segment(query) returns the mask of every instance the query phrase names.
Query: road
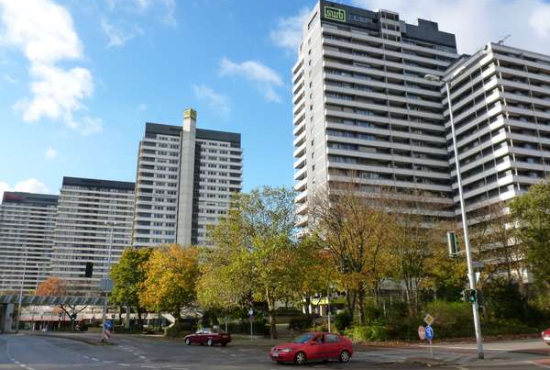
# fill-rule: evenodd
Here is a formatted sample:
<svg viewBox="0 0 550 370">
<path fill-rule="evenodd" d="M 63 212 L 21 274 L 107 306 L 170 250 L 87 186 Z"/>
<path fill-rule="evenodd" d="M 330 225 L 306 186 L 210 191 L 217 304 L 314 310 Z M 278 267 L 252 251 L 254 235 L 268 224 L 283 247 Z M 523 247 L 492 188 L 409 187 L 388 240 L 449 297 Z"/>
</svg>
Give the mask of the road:
<svg viewBox="0 0 550 370">
<path fill-rule="evenodd" d="M 262 342 L 237 341 L 227 347 L 185 346 L 181 341 L 169 340 L 139 336 L 119 336 L 114 340 L 116 344 L 107 346 L 86 344 L 79 340 L 87 336 L 70 339 L 52 336 L 10 335 L 1 335 L 0 340 L 0 370 L 58 370 L 73 369 L 84 370 L 117 369 L 201 370 L 210 369 L 214 370 L 267 369 L 282 370 L 296 368 L 292 365 L 284 366 L 275 364 L 267 356 L 267 351 L 270 345 Z M 414 370 L 427 368 L 423 360 L 430 360 L 424 348 L 395 349 L 379 349 L 357 348 L 356 354 L 348 364 L 332 363 L 322 363 L 309 365 L 304 368 L 325 369 L 407 369 Z M 434 358 L 445 359 L 448 363 L 450 358 L 469 361 L 453 361 L 457 364 L 443 367 L 457 369 L 495 369 L 504 370 L 550 368 L 550 357 L 521 354 L 506 355 L 507 352 L 493 351 L 490 359 L 483 362 L 475 361 L 475 353 L 469 350 L 440 348 L 435 350 Z"/>
</svg>

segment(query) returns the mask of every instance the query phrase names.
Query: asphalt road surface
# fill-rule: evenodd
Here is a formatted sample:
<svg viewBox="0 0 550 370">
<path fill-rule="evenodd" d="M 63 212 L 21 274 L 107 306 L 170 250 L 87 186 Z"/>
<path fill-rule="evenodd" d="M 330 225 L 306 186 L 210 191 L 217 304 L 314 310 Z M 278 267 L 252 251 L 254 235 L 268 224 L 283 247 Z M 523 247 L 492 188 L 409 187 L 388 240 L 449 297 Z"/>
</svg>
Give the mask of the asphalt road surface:
<svg viewBox="0 0 550 370">
<path fill-rule="evenodd" d="M 0 370 L 14 369 L 39 370 L 54 370 L 75 369 L 82 370 L 115 369 L 203 370 L 217 370 L 266 369 L 283 370 L 297 368 L 293 365 L 279 365 L 271 361 L 266 355 L 270 345 L 265 345 L 243 341 L 232 343 L 228 347 L 186 346 L 180 341 L 134 336 L 118 336 L 114 345 L 93 345 L 78 340 L 48 336 L 16 335 L 1 335 L 0 340 Z M 308 369 L 426 369 L 426 364 L 416 360 L 423 351 L 393 349 L 389 351 L 369 350 L 359 350 L 348 364 L 341 364 L 337 362 L 311 364 L 301 368 Z M 534 356 L 518 356 L 507 358 L 494 357 L 491 361 L 441 366 L 442 368 L 465 369 L 533 369 L 550 368 L 550 359 Z M 454 353 L 458 358 L 472 355 Z"/>
</svg>

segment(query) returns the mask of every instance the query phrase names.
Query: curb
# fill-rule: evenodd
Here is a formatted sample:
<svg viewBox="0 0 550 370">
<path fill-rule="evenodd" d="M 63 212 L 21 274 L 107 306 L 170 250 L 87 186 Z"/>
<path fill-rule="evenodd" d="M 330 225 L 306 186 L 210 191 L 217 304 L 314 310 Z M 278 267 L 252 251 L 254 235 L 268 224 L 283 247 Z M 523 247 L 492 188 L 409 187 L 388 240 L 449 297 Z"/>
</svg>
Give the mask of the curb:
<svg viewBox="0 0 550 370">
<path fill-rule="evenodd" d="M 115 345 L 117 344 L 111 342 L 107 343 L 102 343 L 101 341 L 97 340 L 98 341 L 85 338 L 81 338 L 70 336 L 60 335 L 35 333 L 37 334 L 31 333 L 22 333 L 22 335 L 33 336 L 46 337 L 50 337 L 63 339 L 75 341 L 83 343 L 90 345 L 98 346 L 111 345 Z"/>
</svg>

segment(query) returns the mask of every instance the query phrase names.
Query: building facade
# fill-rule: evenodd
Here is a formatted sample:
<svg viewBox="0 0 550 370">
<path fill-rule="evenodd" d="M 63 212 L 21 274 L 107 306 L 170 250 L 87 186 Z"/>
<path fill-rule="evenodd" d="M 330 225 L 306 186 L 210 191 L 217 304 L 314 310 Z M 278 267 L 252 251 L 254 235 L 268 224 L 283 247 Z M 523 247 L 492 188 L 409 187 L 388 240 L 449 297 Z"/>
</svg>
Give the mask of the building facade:
<svg viewBox="0 0 550 370">
<path fill-rule="evenodd" d="M 126 182 L 68 177 L 64 177 L 60 194 L 55 229 L 53 250 L 50 267 L 50 275 L 65 281 L 69 295 L 85 295 L 99 293 L 100 280 L 108 276 L 108 263 L 109 249 L 111 248 L 112 264 L 117 262 L 123 249 L 131 245 L 132 225 L 134 205 L 134 183 Z M 86 263 L 93 263 L 93 272 L 92 277 L 85 277 Z"/>
<path fill-rule="evenodd" d="M 321 185 L 331 189 L 339 184 L 348 184 L 367 196 L 373 196 L 384 187 L 390 187 L 399 193 L 408 194 L 414 191 L 418 198 L 437 202 L 436 212 L 452 218 L 451 185 L 447 145 L 443 123 L 443 106 L 439 83 L 426 80 L 423 76 L 430 74 L 443 77 L 447 69 L 458 57 L 454 35 L 439 30 L 437 23 L 419 19 L 417 26 L 400 21 L 399 14 L 387 11 L 371 11 L 320 0 L 312 11 L 303 27 L 303 41 L 299 49 L 298 61 L 293 69 L 295 188 L 298 193 L 296 200 L 300 226 L 307 226 L 307 201 Z"/>
<path fill-rule="evenodd" d="M 444 78 L 450 79 L 450 91 L 466 210 L 473 224 L 485 211 L 491 211 L 490 206 L 510 199 L 526 191 L 533 184 L 550 176 L 550 56 L 535 53 L 507 46 L 489 43 L 481 50 L 469 57 L 465 57 L 450 67 Z M 449 153 L 454 202 L 457 206 L 455 214 L 459 215 L 459 196 L 450 126 L 449 109 L 444 111 L 447 144 Z M 443 87 L 442 94 L 445 107 L 448 103 L 446 91 Z"/>
<path fill-rule="evenodd" d="M 35 194 L 19 192 L 4 192 L 3 199 L 0 205 L 0 294 L 19 292 L 21 288 L 26 293 L 33 292 L 39 283 L 45 279 L 48 273 L 53 246 L 55 223 L 58 201 L 58 196 L 53 195 Z"/>
<path fill-rule="evenodd" d="M 240 134 L 228 132 L 200 129 L 196 127 L 196 112 L 190 108 L 184 112 L 183 126 L 175 126 L 152 123 L 146 123 L 145 135 L 139 146 L 135 211 L 133 231 L 133 245 L 137 247 L 154 246 L 167 243 L 178 243 L 182 245 L 196 244 L 207 245 L 206 232 L 207 225 L 216 223 L 219 217 L 226 214 L 232 193 L 241 191 L 242 185 L 242 154 Z"/>
</svg>

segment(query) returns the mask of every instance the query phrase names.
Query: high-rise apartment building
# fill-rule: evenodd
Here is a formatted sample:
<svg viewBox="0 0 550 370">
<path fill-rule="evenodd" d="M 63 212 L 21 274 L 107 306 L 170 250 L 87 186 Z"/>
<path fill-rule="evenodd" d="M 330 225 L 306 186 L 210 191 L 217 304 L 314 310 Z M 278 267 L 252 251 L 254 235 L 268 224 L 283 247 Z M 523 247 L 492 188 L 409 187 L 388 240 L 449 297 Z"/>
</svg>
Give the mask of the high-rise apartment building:
<svg viewBox="0 0 550 370">
<path fill-rule="evenodd" d="M 101 278 L 106 278 L 108 274 L 108 263 L 109 248 L 112 247 L 112 263 L 116 263 L 121 254 L 123 249 L 131 245 L 131 239 L 134 202 L 134 183 L 126 182 L 68 177 L 64 177 L 59 199 L 54 237 L 54 243 L 50 269 L 50 275 L 60 278 L 66 282 L 68 293 L 72 295 L 90 294 L 99 291 L 99 282 Z M 91 278 L 85 277 L 86 263 L 93 263 L 93 274 Z"/>
<path fill-rule="evenodd" d="M 475 223 L 475 216 L 483 213 L 483 208 L 512 198 L 527 190 L 530 185 L 547 177 L 550 173 L 550 56 L 540 54 L 507 46 L 489 43 L 481 50 L 469 57 L 465 57 L 450 67 L 445 79 L 452 77 L 450 88 L 466 211 L 473 215 L 471 221 Z M 450 160 L 454 202 L 458 205 L 458 188 L 448 109 L 445 109 L 446 136 Z M 442 93 L 444 103 L 447 108 L 447 96 L 444 87 Z"/>
<path fill-rule="evenodd" d="M 447 68 L 458 58 L 454 34 L 439 31 L 437 23 L 419 19 L 417 25 L 404 23 L 397 13 L 381 10 L 376 12 L 320 0 L 316 5 L 304 25 L 302 43 L 299 48 L 298 61 L 293 68 L 295 175 L 299 221 L 300 226 L 307 226 L 307 202 L 317 187 L 347 183 L 366 195 L 373 195 L 383 187 L 390 187 L 398 192 L 418 194 L 418 198 L 438 202 L 435 212 L 452 217 L 451 183 L 440 83 L 426 80 L 423 76 L 430 74 L 443 77 Z"/>
<path fill-rule="evenodd" d="M 53 246 L 55 222 L 58 201 L 58 197 L 54 195 L 35 194 L 19 192 L 5 192 L 0 207 L 0 294 L 18 292 L 22 288 L 27 293 L 35 290 L 37 286 L 47 275 Z"/>
<path fill-rule="evenodd" d="M 184 112 L 183 126 L 174 126 L 147 122 L 145 129 L 145 135 L 139 146 L 135 209 L 133 233 L 133 245 L 137 247 L 152 246 L 165 243 L 194 244 L 207 245 L 206 232 L 207 225 L 216 223 L 220 216 L 226 214 L 232 193 L 241 191 L 242 185 L 242 155 L 240 134 L 236 133 L 208 130 L 196 128 L 196 111 L 189 109 Z"/>
</svg>

